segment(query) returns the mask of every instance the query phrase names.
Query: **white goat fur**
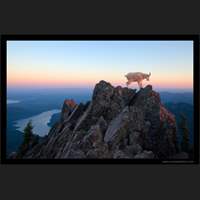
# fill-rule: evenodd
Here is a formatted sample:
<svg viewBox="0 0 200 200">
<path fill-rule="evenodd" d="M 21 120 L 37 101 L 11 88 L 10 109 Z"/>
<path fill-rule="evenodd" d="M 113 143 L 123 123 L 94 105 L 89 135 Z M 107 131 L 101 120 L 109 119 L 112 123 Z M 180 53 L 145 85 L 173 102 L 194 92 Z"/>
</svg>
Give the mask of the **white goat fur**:
<svg viewBox="0 0 200 200">
<path fill-rule="evenodd" d="M 127 77 L 128 82 L 126 82 L 127 87 L 133 82 L 137 82 L 139 87 L 142 88 L 142 82 L 145 78 L 148 82 L 149 80 L 149 76 L 150 78 L 151 73 L 147 74 L 140 72 L 131 72 L 125 75 L 126 79 Z"/>
</svg>

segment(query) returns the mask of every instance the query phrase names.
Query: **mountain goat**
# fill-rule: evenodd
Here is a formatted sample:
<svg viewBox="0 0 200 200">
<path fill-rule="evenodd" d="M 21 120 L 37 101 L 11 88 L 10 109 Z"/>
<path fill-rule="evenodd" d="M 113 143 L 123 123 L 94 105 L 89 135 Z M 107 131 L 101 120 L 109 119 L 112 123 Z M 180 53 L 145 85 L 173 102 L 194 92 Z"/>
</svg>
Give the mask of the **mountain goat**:
<svg viewBox="0 0 200 200">
<path fill-rule="evenodd" d="M 142 86 L 142 82 L 145 78 L 148 82 L 149 80 L 149 76 L 150 78 L 151 73 L 147 74 L 140 72 L 131 72 L 125 75 L 125 77 L 126 77 L 128 81 L 126 83 L 127 87 L 129 87 L 127 86 L 133 82 L 137 82 L 139 87 L 140 87 L 141 90 Z"/>
</svg>

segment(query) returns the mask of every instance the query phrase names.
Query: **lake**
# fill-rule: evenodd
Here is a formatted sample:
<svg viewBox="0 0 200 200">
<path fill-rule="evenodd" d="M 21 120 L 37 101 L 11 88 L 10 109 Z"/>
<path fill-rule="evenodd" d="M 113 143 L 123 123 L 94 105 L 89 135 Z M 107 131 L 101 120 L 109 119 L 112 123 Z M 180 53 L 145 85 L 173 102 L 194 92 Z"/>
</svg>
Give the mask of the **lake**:
<svg viewBox="0 0 200 200">
<path fill-rule="evenodd" d="M 17 120 L 14 124 L 15 127 L 17 127 L 16 131 L 17 130 L 21 132 L 23 132 L 28 122 L 31 121 L 33 126 L 33 133 L 39 135 L 39 136 L 43 136 L 47 135 L 51 127 L 49 126 L 48 125 L 53 114 L 59 113 L 62 111 L 58 109 L 52 109 L 54 110 L 50 110 L 31 117 L 19 120 Z"/>
<path fill-rule="evenodd" d="M 7 104 L 11 104 L 20 103 L 20 101 L 18 100 L 7 100 Z"/>
</svg>

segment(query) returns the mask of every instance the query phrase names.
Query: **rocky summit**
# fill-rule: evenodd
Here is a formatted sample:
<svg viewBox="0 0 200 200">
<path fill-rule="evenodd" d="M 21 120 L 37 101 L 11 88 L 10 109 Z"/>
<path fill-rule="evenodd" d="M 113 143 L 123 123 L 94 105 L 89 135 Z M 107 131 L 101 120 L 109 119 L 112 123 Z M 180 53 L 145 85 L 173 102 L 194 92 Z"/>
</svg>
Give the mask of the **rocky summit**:
<svg viewBox="0 0 200 200">
<path fill-rule="evenodd" d="M 21 158 L 42 159 L 82 159 L 86 158 L 93 159 L 109 158 L 118 159 L 124 158 L 129 159 L 168 159 L 173 157 L 178 153 L 176 121 L 173 115 L 162 105 L 159 94 L 153 90 L 150 84 L 138 91 L 121 86 L 113 87 L 109 82 L 101 81 L 95 86 L 91 101 L 84 104 L 82 103 L 78 104 L 71 99 L 65 99 L 60 119 L 51 129 L 48 136 L 40 139 L 37 144 L 28 149 Z"/>
</svg>

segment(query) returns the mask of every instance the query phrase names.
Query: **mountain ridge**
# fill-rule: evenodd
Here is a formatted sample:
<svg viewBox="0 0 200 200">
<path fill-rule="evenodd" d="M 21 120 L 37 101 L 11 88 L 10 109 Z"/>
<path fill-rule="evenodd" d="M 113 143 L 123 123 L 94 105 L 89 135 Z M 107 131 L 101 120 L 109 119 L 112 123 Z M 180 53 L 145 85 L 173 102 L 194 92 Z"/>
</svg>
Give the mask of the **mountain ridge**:
<svg viewBox="0 0 200 200">
<path fill-rule="evenodd" d="M 72 159 L 79 158 L 112 158 L 116 159 L 120 158 L 141 159 L 169 159 L 176 156 L 179 151 L 177 141 L 177 130 L 175 116 L 167 110 L 161 102 L 159 93 L 155 92 L 150 84 L 138 91 L 120 86 L 115 87 L 103 80 L 95 85 L 91 101 L 84 104 L 82 103 L 78 104 L 71 99 L 65 99 L 59 122 L 54 125 L 47 136 L 43 138 L 36 145 L 29 147 L 21 158 L 35 158 L 39 159 L 46 158 L 68 158 Z"/>
</svg>

